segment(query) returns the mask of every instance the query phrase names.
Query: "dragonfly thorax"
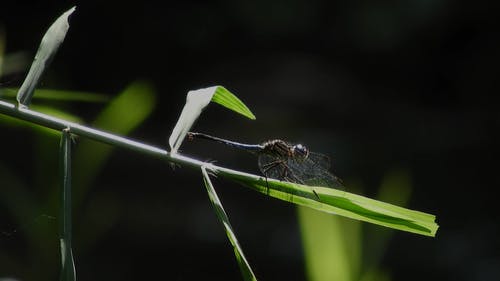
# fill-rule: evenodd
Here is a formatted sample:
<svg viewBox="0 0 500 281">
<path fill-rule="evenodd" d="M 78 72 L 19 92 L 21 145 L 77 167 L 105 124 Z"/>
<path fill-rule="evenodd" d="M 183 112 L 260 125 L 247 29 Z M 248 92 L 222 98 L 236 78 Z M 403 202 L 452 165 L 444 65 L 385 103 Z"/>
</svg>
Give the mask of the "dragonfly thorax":
<svg viewBox="0 0 500 281">
<path fill-rule="evenodd" d="M 309 154 L 309 150 L 302 144 L 292 145 L 282 140 L 277 139 L 273 140 L 263 143 L 262 146 L 264 152 L 269 155 L 273 155 L 280 158 L 292 158 L 303 159 L 307 158 Z"/>
</svg>

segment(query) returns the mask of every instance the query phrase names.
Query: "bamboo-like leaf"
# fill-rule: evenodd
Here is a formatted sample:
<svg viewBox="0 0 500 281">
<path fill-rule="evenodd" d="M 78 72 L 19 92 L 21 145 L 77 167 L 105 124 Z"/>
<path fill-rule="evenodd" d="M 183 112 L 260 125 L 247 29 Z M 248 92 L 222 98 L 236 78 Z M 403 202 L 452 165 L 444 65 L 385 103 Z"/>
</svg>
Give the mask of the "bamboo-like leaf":
<svg viewBox="0 0 500 281">
<path fill-rule="evenodd" d="M 223 224 L 228 238 L 233 247 L 236 258 L 242 274 L 245 281 L 246 280 L 257 280 L 239 244 L 235 234 L 229 221 L 229 219 L 215 190 L 205 167 L 203 165 L 201 168 L 205 185 L 211 202 L 214 209 L 218 218 Z"/>
<path fill-rule="evenodd" d="M 171 153 L 176 153 L 187 133 L 199 116 L 203 110 L 210 102 L 217 88 L 216 86 L 212 87 L 191 91 L 189 91 L 186 98 L 186 102 L 179 118 L 169 138 L 169 144 L 171 149 Z"/>
<path fill-rule="evenodd" d="M 254 114 L 250 110 L 241 100 L 225 88 L 222 86 L 218 86 L 212 98 L 212 101 L 219 104 L 240 114 L 250 119 L 255 120 L 256 118 Z"/>
<path fill-rule="evenodd" d="M 279 199 L 325 212 L 335 214 L 400 230 L 428 236 L 435 236 L 438 226 L 435 221 L 435 216 L 430 214 L 404 208 L 351 193 L 335 189 L 323 187 L 314 187 L 292 183 L 252 176 L 248 174 L 226 169 L 216 169 L 215 172 L 222 176 L 225 176 L 260 192 Z"/>
<path fill-rule="evenodd" d="M 30 103 L 35 89 L 42 75 L 54 57 L 59 47 L 63 41 L 69 27 L 68 18 L 74 11 L 76 7 L 72 7 L 58 18 L 49 28 L 42 39 L 39 47 L 31 66 L 27 76 L 17 94 L 17 100 L 20 105 L 27 107 Z"/>
<path fill-rule="evenodd" d="M 225 107 L 243 115 L 251 119 L 255 119 L 255 117 L 252 113 L 237 97 L 221 86 L 212 86 L 214 87 L 205 88 L 188 92 L 185 105 L 177 122 L 169 138 L 169 144 L 171 148 L 171 153 L 176 153 L 183 141 L 186 135 L 200 115 L 204 108 L 212 101 L 213 101 Z"/>
<path fill-rule="evenodd" d="M 61 252 L 61 266 L 60 281 L 72 281 L 76 280 L 76 274 L 72 250 L 72 218 L 71 173 L 71 137 L 69 131 L 65 129 L 62 132 L 60 147 L 60 158 L 61 172 L 60 176 L 61 180 L 60 214 L 60 227 L 59 231 Z"/>
</svg>

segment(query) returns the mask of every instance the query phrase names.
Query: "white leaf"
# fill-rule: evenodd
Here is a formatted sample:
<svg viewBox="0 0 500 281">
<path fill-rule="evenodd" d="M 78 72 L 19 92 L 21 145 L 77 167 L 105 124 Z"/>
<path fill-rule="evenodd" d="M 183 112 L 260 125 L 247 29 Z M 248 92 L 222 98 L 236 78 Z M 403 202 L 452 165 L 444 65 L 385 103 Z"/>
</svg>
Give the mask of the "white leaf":
<svg viewBox="0 0 500 281">
<path fill-rule="evenodd" d="M 210 102 L 218 86 L 214 86 L 207 88 L 201 89 L 188 92 L 185 105 L 178 120 L 176 125 L 173 130 L 169 138 L 169 144 L 171 148 L 171 153 L 176 153 L 187 133 L 193 125 L 203 110 Z"/>
<path fill-rule="evenodd" d="M 49 28 L 42 39 L 38 50 L 36 54 L 26 78 L 20 88 L 17 95 L 17 100 L 20 106 L 28 107 L 30 103 L 35 88 L 39 82 L 42 75 L 54 57 L 59 47 L 63 42 L 69 27 L 68 18 L 74 11 L 76 7 L 72 7 L 58 18 Z"/>
</svg>

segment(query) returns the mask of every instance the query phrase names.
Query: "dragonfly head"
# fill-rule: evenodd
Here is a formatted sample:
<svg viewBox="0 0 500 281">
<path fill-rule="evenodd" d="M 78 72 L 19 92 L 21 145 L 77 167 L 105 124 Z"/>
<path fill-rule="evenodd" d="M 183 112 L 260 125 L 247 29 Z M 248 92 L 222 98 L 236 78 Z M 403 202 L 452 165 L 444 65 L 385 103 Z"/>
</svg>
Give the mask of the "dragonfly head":
<svg viewBox="0 0 500 281">
<path fill-rule="evenodd" d="M 309 150 L 303 145 L 301 144 L 297 144 L 292 147 L 292 152 L 294 155 L 295 156 L 300 158 L 303 159 L 307 158 L 309 154 Z"/>
</svg>

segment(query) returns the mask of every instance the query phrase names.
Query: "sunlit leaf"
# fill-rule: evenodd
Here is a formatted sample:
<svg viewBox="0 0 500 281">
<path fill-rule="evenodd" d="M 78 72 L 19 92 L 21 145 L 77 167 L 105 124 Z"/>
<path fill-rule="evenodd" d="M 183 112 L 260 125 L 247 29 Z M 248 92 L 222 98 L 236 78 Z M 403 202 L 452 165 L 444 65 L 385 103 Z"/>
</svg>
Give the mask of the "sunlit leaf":
<svg viewBox="0 0 500 281">
<path fill-rule="evenodd" d="M 325 212 L 339 215 L 354 219 L 359 220 L 400 230 L 428 236 L 435 236 L 438 226 L 435 221 L 434 215 L 408 209 L 348 192 L 330 188 L 322 187 L 314 187 L 269 179 L 265 179 L 251 175 L 227 169 L 217 169 L 216 171 L 219 175 L 228 177 L 257 191 L 279 199 Z"/>
<path fill-rule="evenodd" d="M 221 86 L 218 86 L 212 98 L 212 101 L 219 104 L 240 114 L 252 120 L 256 119 L 255 115 L 251 112 L 249 108 L 237 97 L 225 88 Z"/>
<path fill-rule="evenodd" d="M 187 133 L 196 121 L 203 110 L 210 102 L 217 88 L 216 86 L 212 87 L 191 91 L 189 91 L 186 98 L 186 102 L 179 118 L 169 138 L 169 143 L 172 153 L 176 153 Z"/>
<path fill-rule="evenodd" d="M 217 194 L 215 190 L 208 174 L 205 167 L 203 165 L 201 168 L 205 185 L 211 202 L 214 209 L 218 218 L 222 223 L 225 229 L 228 238 L 233 247 L 235 255 L 237 261 L 244 279 L 245 280 L 257 280 L 243 252 L 230 223 L 227 215 Z"/>
<path fill-rule="evenodd" d="M 247 107 L 235 96 L 222 86 L 214 86 L 207 88 L 201 89 L 188 92 L 185 105 L 177 122 L 169 138 L 169 143 L 172 153 L 176 153 L 183 141 L 186 135 L 200 115 L 204 108 L 212 101 L 216 102 L 225 107 L 252 119 L 256 118 Z"/>
<path fill-rule="evenodd" d="M 69 24 L 68 20 L 70 15 L 74 12 L 75 8 L 74 6 L 57 19 L 49 28 L 42 39 L 38 50 L 26 78 L 21 86 L 17 95 L 17 100 L 20 105 L 27 106 L 29 105 L 35 88 L 39 82 L 42 75 L 54 57 L 59 47 L 63 41 L 69 28 Z"/>
</svg>

